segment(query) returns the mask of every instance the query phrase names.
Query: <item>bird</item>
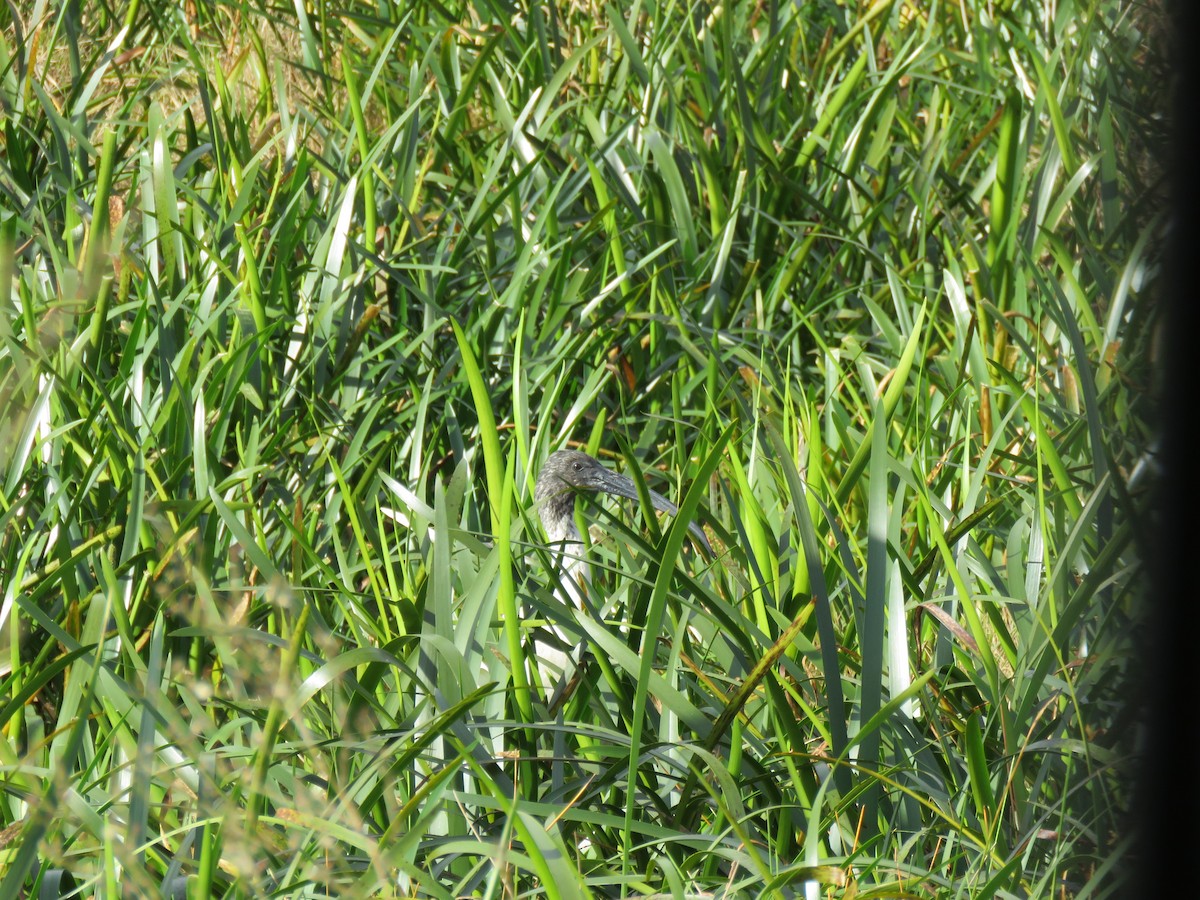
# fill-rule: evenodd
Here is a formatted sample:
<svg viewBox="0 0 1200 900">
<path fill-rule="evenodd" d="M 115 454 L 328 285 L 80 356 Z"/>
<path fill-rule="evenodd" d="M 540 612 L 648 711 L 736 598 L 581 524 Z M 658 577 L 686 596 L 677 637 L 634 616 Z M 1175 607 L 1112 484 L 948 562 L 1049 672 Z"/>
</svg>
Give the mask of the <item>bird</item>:
<svg viewBox="0 0 1200 900">
<path fill-rule="evenodd" d="M 551 454 L 540 469 L 535 485 L 534 498 L 542 524 L 548 539 L 561 555 L 559 590 L 555 595 L 560 602 L 582 609 L 585 585 L 590 582 L 590 568 L 581 555 L 582 538 L 575 523 L 574 508 L 577 491 L 591 491 L 637 500 L 639 496 L 635 483 L 629 478 L 609 470 L 596 459 L 582 451 L 565 449 Z M 559 640 L 557 645 L 535 639 L 535 647 L 540 663 L 560 678 L 556 692 L 553 685 L 547 685 L 548 696 L 561 695 L 575 666 L 570 654 L 560 648 L 571 643 L 559 628 L 550 627 Z M 669 499 L 652 490 L 647 491 L 654 509 L 676 515 L 679 509 Z M 709 556 L 713 557 L 713 550 L 703 530 L 692 521 L 687 526 Z"/>
</svg>

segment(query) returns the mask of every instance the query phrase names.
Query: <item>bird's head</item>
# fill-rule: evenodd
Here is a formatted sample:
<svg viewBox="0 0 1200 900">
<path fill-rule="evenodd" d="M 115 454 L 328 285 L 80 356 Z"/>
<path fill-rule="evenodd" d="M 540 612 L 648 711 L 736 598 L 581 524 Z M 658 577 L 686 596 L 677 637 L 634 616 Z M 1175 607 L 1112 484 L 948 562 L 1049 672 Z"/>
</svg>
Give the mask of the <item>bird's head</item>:
<svg viewBox="0 0 1200 900">
<path fill-rule="evenodd" d="M 577 490 L 593 491 L 635 500 L 639 499 L 637 487 L 631 479 L 607 469 L 597 460 L 583 452 L 575 450 L 559 450 L 549 455 L 540 472 L 535 487 L 535 499 L 539 505 L 542 520 L 549 534 L 562 535 L 565 528 L 575 529 L 570 522 L 573 515 L 573 492 Z M 661 494 L 648 489 L 649 498 L 655 509 L 674 515 L 678 513 L 678 508 Z M 704 533 L 694 522 L 688 526 L 711 556 L 712 550 Z"/>
</svg>

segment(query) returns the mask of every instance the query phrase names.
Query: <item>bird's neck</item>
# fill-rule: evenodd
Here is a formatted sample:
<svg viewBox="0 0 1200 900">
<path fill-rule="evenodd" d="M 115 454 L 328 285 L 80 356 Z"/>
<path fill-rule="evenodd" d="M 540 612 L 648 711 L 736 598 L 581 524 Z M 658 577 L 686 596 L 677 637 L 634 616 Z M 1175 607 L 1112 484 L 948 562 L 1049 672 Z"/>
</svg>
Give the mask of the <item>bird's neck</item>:
<svg viewBox="0 0 1200 900">
<path fill-rule="evenodd" d="M 574 522 L 574 492 L 569 489 L 545 498 L 541 512 L 541 518 L 549 540 L 553 543 L 564 542 L 581 542 L 581 536 Z"/>
</svg>

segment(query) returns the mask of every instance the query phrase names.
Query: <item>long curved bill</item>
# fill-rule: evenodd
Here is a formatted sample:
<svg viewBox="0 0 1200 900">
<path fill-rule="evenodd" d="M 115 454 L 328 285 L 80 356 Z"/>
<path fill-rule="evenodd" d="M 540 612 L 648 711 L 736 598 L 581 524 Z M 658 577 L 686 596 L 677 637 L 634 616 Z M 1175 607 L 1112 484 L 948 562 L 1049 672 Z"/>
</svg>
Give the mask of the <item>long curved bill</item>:
<svg viewBox="0 0 1200 900">
<path fill-rule="evenodd" d="M 639 501 L 641 501 L 635 483 L 627 477 L 606 469 L 597 469 L 589 480 L 591 489 Z M 678 507 L 664 496 L 651 489 L 647 488 L 651 502 L 655 509 L 669 514 L 673 516 L 678 514 Z M 715 554 L 703 530 L 693 521 L 689 521 L 688 529 L 702 546 L 709 557 L 714 558 Z"/>
</svg>

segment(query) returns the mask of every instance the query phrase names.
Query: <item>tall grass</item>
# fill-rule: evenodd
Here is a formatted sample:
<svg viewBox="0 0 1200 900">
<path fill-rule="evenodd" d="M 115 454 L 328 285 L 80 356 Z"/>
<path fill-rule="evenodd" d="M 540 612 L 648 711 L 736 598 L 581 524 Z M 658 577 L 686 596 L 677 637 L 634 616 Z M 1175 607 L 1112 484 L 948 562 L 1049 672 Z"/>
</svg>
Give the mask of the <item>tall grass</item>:
<svg viewBox="0 0 1200 900">
<path fill-rule="evenodd" d="M 39 3 L 1 15 L 0 267 L 10 295 L 0 315 L 0 617 L 6 636 L 0 709 L 0 896 L 771 896 L 1106 897 L 1118 890 L 1130 854 L 1128 769 L 1137 734 L 1128 662 L 1145 530 L 1139 460 L 1150 441 L 1149 351 L 1159 218 L 1153 204 L 1156 119 L 1147 114 L 1155 12 L 1108 1 L 1042 3 L 550 6 L 330 3 L 292 5 Z M 595 577 L 583 611 L 564 608 L 531 495 L 540 461 L 562 445 L 579 446 L 680 502 L 677 522 L 583 501 Z M 551 623 L 586 647 L 580 678 L 550 707 L 532 641 Z M 686 518 L 702 522 L 718 552 L 710 559 L 687 540 Z"/>
</svg>

